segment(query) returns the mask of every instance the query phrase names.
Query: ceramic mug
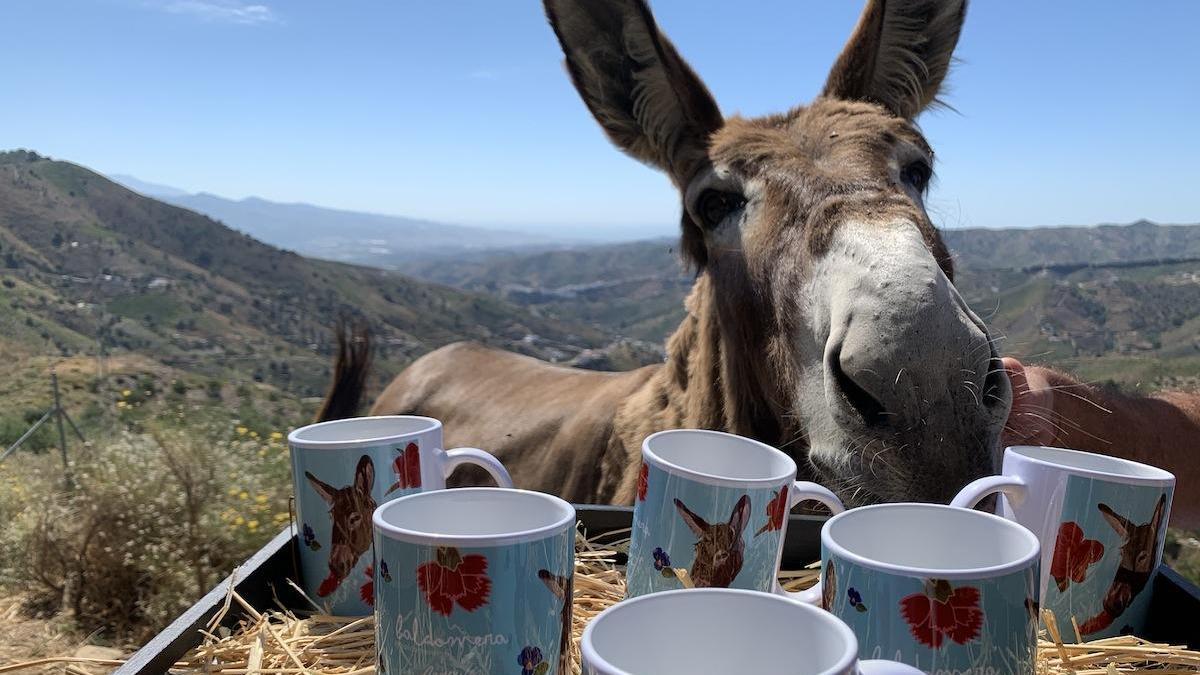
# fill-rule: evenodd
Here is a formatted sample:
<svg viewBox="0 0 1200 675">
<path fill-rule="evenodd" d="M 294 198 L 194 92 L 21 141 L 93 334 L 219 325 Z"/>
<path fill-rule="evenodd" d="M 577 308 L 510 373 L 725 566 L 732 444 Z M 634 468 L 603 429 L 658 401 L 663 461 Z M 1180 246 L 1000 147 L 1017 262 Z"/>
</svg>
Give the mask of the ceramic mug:
<svg viewBox="0 0 1200 675">
<path fill-rule="evenodd" d="M 1085 640 L 1139 631 L 1145 626 L 1151 593 L 1148 587 L 1161 560 L 1175 480 L 1171 474 L 1155 467 L 1117 458 L 1066 449 L 1035 446 L 1016 446 L 1005 449 L 1002 475 L 980 479 L 965 487 L 952 503 L 971 508 L 987 495 L 1000 491 L 999 512 L 1033 531 L 1042 542 L 1042 604 L 1053 611 L 1063 635 L 1075 635 L 1070 619 L 1074 617 Z"/>
<path fill-rule="evenodd" d="M 644 440 L 627 568 L 627 598 L 685 587 L 673 570 L 685 569 L 696 587 L 721 587 L 783 593 L 776 579 L 781 558 L 788 511 L 803 500 L 820 501 L 836 513 L 843 509 L 835 494 L 814 483 L 796 481 L 796 463 L 783 452 L 757 441 L 721 432 L 701 430 L 671 430 L 652 434 Z"/>
<path fill-rule="evenodd" d="M 408 416 L 382 416 L 344 419 L 305 426 L 289 433 L 297 523 L 300 536 L 300 569 L 304 590 L 333 615 L 366 615 L 372 612 L 368 551 L 371 541 L 371 516 L 377 505 L 392 497 L 444 488 L 446 479 L 459 464 L 476 464 L 486 469 L 501 487 L 512 487 L 511 478 L 496 457 L 471 447 L 443 451 L 441 422 L 431 418 Z"/>
<path fill-rule="evenodd" d="M 712 588 L 661 592 L 621 602 L 603 611 L 589 623 L 582 636 L 583 675 L 691 675 L 695 673 L 793 673 L 799 675 L 920 675 L 920 671 L 898 663 L 883 661 L 859 661 L 856 636 L 845 624 L 822 610 L 773 594 L 742 590 Z"/>
<path fill-rule="evenodd" d="M 576 515 L 573 507 L 559 498 L 538 492 L 496 488 L 465 488 L 416 494 L 396 499 L 378 508 L 373 514 L 377 669 L 378 673 L 429 673 L 566 675 L 569 665 Z"/>
<path fill-rule="evenodd" d="M 890 658 L 929 673 L 1033 673 L 1035 668 L 1040 550 L 1038 539 L 1024 527 L 994 515 L 945 505 L 897 503 L 859 507 L 831 517 L 822 528 L 822 579 L 817 586 L 804 593 L 803 600 L 818 602 L 852 629 L 858 640 L 860 658 Z"/>
</svg>

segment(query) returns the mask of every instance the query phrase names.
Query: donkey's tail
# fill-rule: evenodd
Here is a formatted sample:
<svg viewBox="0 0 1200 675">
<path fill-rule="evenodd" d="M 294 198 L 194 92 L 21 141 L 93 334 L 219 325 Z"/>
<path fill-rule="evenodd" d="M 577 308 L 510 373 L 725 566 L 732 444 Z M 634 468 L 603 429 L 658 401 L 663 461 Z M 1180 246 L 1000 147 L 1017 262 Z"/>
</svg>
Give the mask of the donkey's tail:
<svg viewBox="0 0 1200 675">
<path fill-rule="evenodd" d="M 371 359 L 371 346 L 369 329 L 365 321 L 357 321 L 352 326 L 342 318 L 335 329 L 337 345 L 332 381 L 327 394 L 316 416 L 316 422 L 321 422 L 352 417 L 356 415 L 362 400 Z"/>
</svg>

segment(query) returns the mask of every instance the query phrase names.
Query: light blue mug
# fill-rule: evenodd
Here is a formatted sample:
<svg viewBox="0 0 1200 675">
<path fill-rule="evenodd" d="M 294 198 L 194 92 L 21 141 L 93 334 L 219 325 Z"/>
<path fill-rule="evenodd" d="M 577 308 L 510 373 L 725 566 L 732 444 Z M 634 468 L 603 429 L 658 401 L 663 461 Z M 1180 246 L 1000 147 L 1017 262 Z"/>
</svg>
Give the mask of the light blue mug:
<svg viewBox="0 0 1200 675">
<path fill-rule="evenodd" d="M 1075 623 L 1084 639 L 1097 639 L 1125 633 L 1139 633 L 1145 626 L 1152 594 L 1152 581 L 1162 559 L 1175 477 L 1159 468 L 1118 458 L 1066 449 L 1036 446 L 1015 446 L 1005 449 L 1002 475 L 979 479 L 963 489 L 952 504 L 970 508 L 992 492 L 1001 492 L 999 514 L 1034 531 L 1043 545 L 1041 590 L 1043 605 L 1054 612 L 1060 633 L 1074 635 Z"/>
<path fill-rule="evenodd" d="M 796 463 L 783 452 L 757 441 L 721 432 L 701 430 L 668 430 L 651 435 L 644 440 L 627 568 L 627 598 L 685 587 L 674 569 L 685 570 L 695 587 L 736 588 L 785 594 L 777 582 L 788 513 L 800 501 L 813 500 L 823 503 L 835 513 L 844 510 L 834 493 L 814 483 L 796 481 Z"/>
<path fill-rule="evenodd" d="M 860 507 L 833 516 L 822 528 L 822 582 L 802 595 L 804 600 L 819 603 L 849 626 L 858 638 L 859 656 L 865 659 L 892 659 L 934 674 L 1034 673 L 1038 622 L 1040 546 L 1037 537 L 1022 526 L 994 515 L 945 505 L 899 503 Z"/>
<path fill-rule="evenodd" d="M 500 487 L 512 487 L 511 477 L 496 458 L 481 450 L 470 448 L 443 450 L 441 423 L 435 419 L 411 416 L 382 416 L 344 419 L 305 426 L 289 433 L 297 524 L 299 530 L 301 579 L 305 591 L 331 614 L 356 616 L 371 614 L 373 570 L 370 565 L 371 516 L 378 504 L 398 496 L 445 488 L 446 479 L 459 464 L 477 464 L 487 470 Z"/>
<path fill-rule="evenodd" d="M 465 488 L 408 495 L 380 506 L 373 515 L 374 547 L 377 672 L 390 674 L 429 673 L 564 675 L 569 671 L 576 515 L 573 507 L 557 497 L 537 492 L 494 488 Z"/>
</svg>

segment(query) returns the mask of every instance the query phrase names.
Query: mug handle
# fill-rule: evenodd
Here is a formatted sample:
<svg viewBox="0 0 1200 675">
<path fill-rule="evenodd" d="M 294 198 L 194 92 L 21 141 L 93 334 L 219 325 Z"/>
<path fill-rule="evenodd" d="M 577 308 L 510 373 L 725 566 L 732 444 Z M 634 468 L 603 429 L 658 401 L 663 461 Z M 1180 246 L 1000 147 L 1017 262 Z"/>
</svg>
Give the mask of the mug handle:
<svg viewBox="0 0 1200 675">
<path fill-rule="evenodd" d="M 859 662 L 859 673 L 862 675 L 925 675 L 923 671 L 908 665 L 894 661 L 882 660 L 865 660 Z"/>
<path fill-rule="evenodd" d="M 1013 505 L 1019 505 L 1024 499 L 1028 493 L 1028 484 L 1018 476 L 1009 476 L 1001 475 L 981 478 L 974 481 L 961 489 L 949 505 L 956 507 L 972 509 L 983 499 L 991 494 L 999 492 L 1004 494 Z"/>
<path fill-rule="evenodd" d="M 826 488 L 814 482 L 802 481 L 794 481 L 789 494 L 788 512 L 802 501 L 816 501 L 828 507 L 834 515 L 845 511 L 845 507 L 837 496 Z M 806 590 L 795 592 L 784 590 L 776 579 L 774 593 L 812 605 L 818 604 L 822 596 L 821 582 Z"/>
<path fill-rule="evenodd" d="M 500 488 L 513 488 L 514 484 L 510 475 L 500 461 L 493 455 L 480 449 L 467 447 L 463 447 L 444 451 L 443 470 L 444 476 L 447 480 L 457 467 L 466 464 L 472 464 L 480 466 L 490 474 Z"/>
</svg>

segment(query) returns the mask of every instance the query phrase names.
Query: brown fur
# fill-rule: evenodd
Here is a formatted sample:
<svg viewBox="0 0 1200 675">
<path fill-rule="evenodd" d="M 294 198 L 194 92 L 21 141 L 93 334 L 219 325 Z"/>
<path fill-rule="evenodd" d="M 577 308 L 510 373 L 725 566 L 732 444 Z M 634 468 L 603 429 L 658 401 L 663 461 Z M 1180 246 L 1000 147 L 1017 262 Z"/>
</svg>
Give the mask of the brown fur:
<svg viewBox="0 0 1200 675">
<path fill-rule="evenodd" d="M 701 271 L 686 304 L 688 315 L 668 342 L 667 363 L 619 374 L 578 371 L 468 344 L 450 345 L 419 359 L 385 389 L 371 414 L 421 413 L 444 421 L 448 444 L 487 448 L 503 461 L 519 486 L 554 493 L 575 502 L 633 502 L 641 442 L 649 434 L 669 427 L 727 430 L 780 447 L 800 460 L 801 472 L 825 473 L 849 502 L 948 498 L 959 484 L 994 470 L 994 445 L 1009 399 L 1007 380 L 988 364 L 997 359 L 983 328 L 948 287 L 951 260 L 913 185 L 898 178 L 900 166 L 933 156 L 911 118 L 935 98 L 957 38 L 965 4 L 959 0 L 872 0 L 817 101 L 784 114 L 755 119 L 723 119 L 712 97 L 658 28 L 643 0 L 544 0 L 575 87 L 606 134 L 623 151 L 666 172 L 681 192 L 683 255 Z M 878 329 L 913 349 L 929 346 L 920 322 L 966 327 L 937 354 L 936 374 L 918 382 L 900 347 L 885 346 L 900 372 L 877 373 L 865 366 L 847 375 L 829 375 L 828 412 L 818 422 L 845 432 L 843 441 L 825 441 L 823 465 L 807 454 L 812 433 L 798 391 L 816 401 L 814 373 L 833 368 L 815 342 L 805 285 L 845 224 L 919 235 L 924 244 L 906 300 L 921 295 L 925 316 L 884 316 Z M 759 190 L 751 213 L 747 205 L 734 234 L 727 219 L 703 227 L 694 200 L 709 184 Z M 896 405 L 894 411 L 875 405 L 865 386 Z M 450 484 L 476 483 L 481 475 L 458 475 Z M 356 394 L 335 387 L 330 397 Z M 892 262 L 865 260 L 861 268 Z"/>
</svg>

